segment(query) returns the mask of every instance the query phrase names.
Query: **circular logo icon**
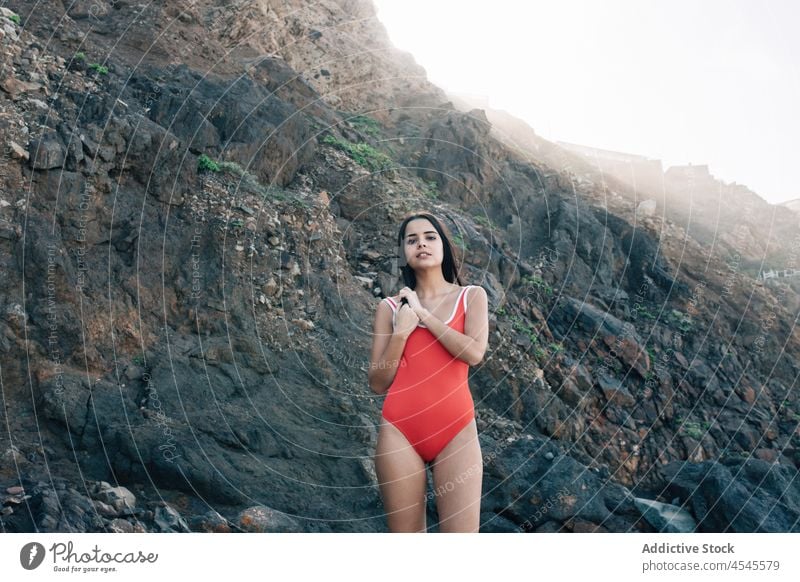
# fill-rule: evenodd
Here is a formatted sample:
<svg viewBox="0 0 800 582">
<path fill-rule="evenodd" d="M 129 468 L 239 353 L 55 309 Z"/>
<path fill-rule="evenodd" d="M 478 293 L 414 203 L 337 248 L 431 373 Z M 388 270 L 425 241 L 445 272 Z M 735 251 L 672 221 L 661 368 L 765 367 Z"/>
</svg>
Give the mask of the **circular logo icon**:
<svg viewBox="0 0 800 582">
<path fill-rule="evenodd" d="M 20 562 L 23 568 L 27 570 L 32 570 L 36 568 L 41 564 L 45 557 L 45 549 L 42 544 L 35 542 L 31 542 L 24 545 L 20 552 Z"/>
</svg>

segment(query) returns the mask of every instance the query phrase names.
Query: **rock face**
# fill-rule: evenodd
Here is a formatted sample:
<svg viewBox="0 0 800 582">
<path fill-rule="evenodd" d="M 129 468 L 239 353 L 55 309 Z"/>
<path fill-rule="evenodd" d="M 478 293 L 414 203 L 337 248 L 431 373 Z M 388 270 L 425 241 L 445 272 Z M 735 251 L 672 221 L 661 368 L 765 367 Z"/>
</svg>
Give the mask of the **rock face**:
<svg viewBox="0 0 800 582">
<path fill-rule="evenodd" d="M 708 256 L 681 227 L 630 207 L 615 213 L 597 204 L 604 188 L 532 153 L 524 158 L 494 137 L 485 111 L 457 111 L 408 56 L 390 46 L 369 2 L 346 0 L 319 3 L 247 1 L 220 8 L 216 2 L 148 3 L 145 15 L 128 2 L 101 9 L 88 2 L 40 3 L 8 2 L 25 27 L 3 16 L 0 137 L 7 150 L 0 174 L 0 352 L 6 427 L 0 436 L 0 531 L 386 531 L 373 460 L 381 402 L 366 386 L 372 318 L 379 298 L 398 291 L 395 233 L 404 213 L 424 207 L 444 216 L 464 260 L 463 280 L 486 288 L 490 305 L 490 350 L 470 377 L 485 462 L 481 531 L 688 531 L 694 522 L 699 531 L 797 531 L 800 406 L 794 389 L 800 334 L 792 322 L 789 287 L 759 285 L 718 256 Z M 429 517 L 436 532 L 436 498 L 428 496 Z"/>
</svg>

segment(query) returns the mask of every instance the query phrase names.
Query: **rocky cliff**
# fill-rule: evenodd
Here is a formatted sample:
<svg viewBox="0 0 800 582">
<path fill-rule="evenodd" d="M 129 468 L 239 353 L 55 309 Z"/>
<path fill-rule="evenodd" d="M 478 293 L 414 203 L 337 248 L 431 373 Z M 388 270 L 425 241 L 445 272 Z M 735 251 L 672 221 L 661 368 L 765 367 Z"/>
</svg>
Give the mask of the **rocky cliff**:
<svg viewBox="0 0 800 582">
<path fill-rule="evenodd" d="M 443 217 L 457 237 L 465 262 L 464 281 L 484 286 L 490 298 L 490 342 L 485 361 L 470 372 L 485 466 L 481 531 L 800 531 L 800 408 L 795 387 L 799 370 L 796 292 L 780 280 L 758 284 L 734 260 L 692 237 L 683 226 L 657 214 L 637 218 L 635 202 L 623 193 L 611 199 L 606 185 L 560 164 L 557 149 L 515 148 L 497 136 L 483 110 L 458 110 L 409 55 L 393 49 L 369 1 L 175 1 L 150 3 L 46 0 L 35 4 L 9 1 L 0 18 L 0 141 L 3 145 L 0 204 L 0 365 L 4 417 L 0 440 L 0 526 L 6 531 L 386 531 L 372 460 L 381 401 L 365 384 L 371 326 L 378 299 L 398 289 L 394 236 L 404 212 L 426 208 Z M 800 236 L 788 245 L 788 260 L 796 260 Z"/>
</svg>

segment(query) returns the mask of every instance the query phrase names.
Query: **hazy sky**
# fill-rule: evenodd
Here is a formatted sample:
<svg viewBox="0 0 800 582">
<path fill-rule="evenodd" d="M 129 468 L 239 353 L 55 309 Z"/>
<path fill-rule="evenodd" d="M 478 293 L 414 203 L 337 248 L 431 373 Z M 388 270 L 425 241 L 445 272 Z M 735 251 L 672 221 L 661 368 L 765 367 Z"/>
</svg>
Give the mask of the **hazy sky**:
<svg viewBox="0 0 800 582">
<path fill-rule="evenodd" d="M 665 168 L 678 164 L 707 164 L 717 179 L 744 184 L 772 203 L 800 198 L 800 177 L 797 170 L 800 152 L 800 1 L 687 0 L 562 0 L 538 1 L 490 0 L 374 0 L 380 18 L 397 48 L 411 52 L 433 82 L 448 91 L 488 96 L 490 108 L 504 109 L 528 122 L 541 137 L 660 158 Z"/>
</svg>

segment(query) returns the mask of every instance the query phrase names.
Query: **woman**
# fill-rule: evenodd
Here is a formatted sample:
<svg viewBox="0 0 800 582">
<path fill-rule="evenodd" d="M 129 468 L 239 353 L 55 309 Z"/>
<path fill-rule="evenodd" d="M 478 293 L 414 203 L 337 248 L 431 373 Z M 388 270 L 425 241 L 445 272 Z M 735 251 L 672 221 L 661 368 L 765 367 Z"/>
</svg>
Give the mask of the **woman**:
<svg viewBox="0 0 800 582">
<path fill-rule="evenodd" d="M 430 213 L 415 213 L 404 218 L 398 236 L 405 285 L 396 296 L 383 299 L 376 310 L 368 385 L 374 393 L 386 394 L 377 442 L 375 464 L 390 532 L 426 532 L 426 463 L 431 463 L 440 532 L 478 532 L 482 477 L 482 457 L 477 434 L 473 401 L 467 381 L 469 367 L 482 362 L 488 340 L 488 303 L 485 289 L 474 285 L 462 286 L 447 229 Z"/>
</svg>

